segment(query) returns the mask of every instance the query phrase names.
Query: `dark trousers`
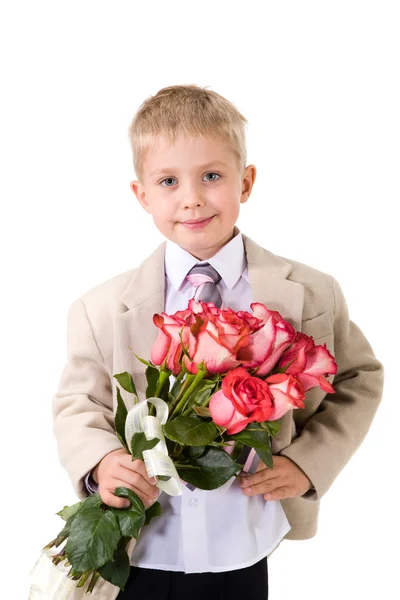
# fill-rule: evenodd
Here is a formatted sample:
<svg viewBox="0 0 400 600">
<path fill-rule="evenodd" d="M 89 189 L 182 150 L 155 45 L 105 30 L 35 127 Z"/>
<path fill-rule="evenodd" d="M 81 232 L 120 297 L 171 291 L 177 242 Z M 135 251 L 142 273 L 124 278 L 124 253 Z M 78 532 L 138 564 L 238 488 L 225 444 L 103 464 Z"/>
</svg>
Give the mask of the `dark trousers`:
<svg viewBox="0 0 400 600">
<path fill-rule="evenodd" d="M 149 569 L 131 566 L 130 575 L 124 590 L 119 593 L 117 600 L 264 600 L 268 600 L 268 576 L 267 557 L 247 568 L 219 573 L 196 573 L 186 574 L 182 572 L 178 572 Z"/>
</svg>

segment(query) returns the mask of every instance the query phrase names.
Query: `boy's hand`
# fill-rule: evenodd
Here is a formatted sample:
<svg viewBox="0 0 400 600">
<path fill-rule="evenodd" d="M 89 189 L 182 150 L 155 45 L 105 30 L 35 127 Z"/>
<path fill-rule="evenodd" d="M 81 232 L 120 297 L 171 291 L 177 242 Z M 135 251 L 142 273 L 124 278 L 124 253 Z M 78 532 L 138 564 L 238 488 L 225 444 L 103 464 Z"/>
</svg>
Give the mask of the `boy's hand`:
<svg viewBox="0 0 400 600">
<path fill-rule="evenodd" d="M 292 461 L 286 457 L 280 456 L 273 456 L 273 469 L 268 468 L 263 461 L 261 461 L 255 474 L 247 474 L 242 472 L 240 476 L 242 491 L 248 496 L 263 494 L 266 500 L 281 500 L 285 498 L 291 498 L 303 495 L 306 492 L 312 487 L 312 482 L 302 470 Z"/>
<path fill-rule="evenodd" d="M 115 496 L 114 492 L 117 487 L 125 487 L 134 491 L 141 498 L 147 510 L 159 496 L 160 490 L 155 486 L 156 481 L 155 478 L 149 478 L 143 461 L 139 459 L 132 461 L 131 455 L 123 448 L 111 452 L 104 457 L 96 467 L 93 472 L 93 478 L 99 485 L 99 494 L 103 502 L 109 506 L 117 508 L 122 508 L 130 506 L 130 502 L 125 499 Z"/>
</svg>

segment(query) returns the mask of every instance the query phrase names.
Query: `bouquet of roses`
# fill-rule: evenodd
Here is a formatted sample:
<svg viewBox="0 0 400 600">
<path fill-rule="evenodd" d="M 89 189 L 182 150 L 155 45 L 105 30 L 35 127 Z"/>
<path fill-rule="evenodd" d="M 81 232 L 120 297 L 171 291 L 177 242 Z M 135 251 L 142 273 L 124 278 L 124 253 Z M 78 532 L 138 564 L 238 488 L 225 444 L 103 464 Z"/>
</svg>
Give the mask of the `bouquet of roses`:
<svg viewBox="0 0 400 600">
<path fill-rule="evenodd" d="M 158 487 L 168 495 L 181 495 L 184 484 L 206 490 L 216 489 L 238 474 L 255 453 L 268 467 L 273 468 L 271 438 L 279 432 L 279 419 L 290 409 L 304 408 L 307 389 L 318 386 L 327 393 L 335 393 L 325 376 L 337 373 L 337 364 L 325 346 L 316 346 L 312 337 L 296 331 L 277 311 L 268 310 L 261 302 L 251 304 L 252 313 L 218 308 L 213 304 L 190 300 L 187 309 L 171 315 L 164 313 L 154 315 L 153 321 L 158 330 L 158 337 L 152 348 L 150 361 L 137 357 L 146 367 L 147 386 L 145 399 L 139 401 L 132 376 L 126 372 L 114 375 L 123 390 L 134 397 L 133 407 L 128 411 L 117 386 L 116 435 L 134 459 L 143 459 L 149 476 L 156 478 Z M 161 506 L 157 501 L 147 510 L 139 497 L 131 489 L 120 487 L 113 493 L 130 501 L 129 508 L 119 509 L 105 505 L 97 493 L 72 506 L 66 506 L 58 514 L 65 520 L 65 526 L 55 539 L 44 548 L 42 556 L 55 569 L 67 596 L 72 584 L 89 595 L 100 577 L 123 589 L 129 576 L 130 566 L 127 546 L 133 540 L 137 540 L 142 527 L 161 514 Z M 31 597 L 42 600 L 53 597 L 47 590 L 40 594 L 39 585 L 44 589 L 41 556 L 34 570 Z M 49 549 L 65 544 L 57 554 Z"/>
</svg>

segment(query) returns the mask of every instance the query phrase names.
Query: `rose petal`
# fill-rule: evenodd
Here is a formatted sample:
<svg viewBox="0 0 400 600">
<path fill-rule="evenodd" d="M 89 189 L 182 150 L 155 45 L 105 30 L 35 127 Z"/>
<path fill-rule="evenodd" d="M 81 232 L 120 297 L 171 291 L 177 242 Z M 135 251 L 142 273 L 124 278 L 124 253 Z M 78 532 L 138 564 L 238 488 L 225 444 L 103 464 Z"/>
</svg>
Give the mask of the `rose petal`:
<svg viewBox="0 0 400 600">
<path fill-rule="evenodd" d="M 277 388 L 270 387 L 271 391 L 274 398 L 274 403 L 275 405 L 269 420 L 278 420 L 283 416 L 290 410 L 296 407 L 288 396 L 288 395 L 283 392 Z"/>
<path fill-rule="evenodd" d="M 303 373 L 297 373 L 296 375 L 297 379 L 301 382 L 304 387 L 305 391 L 319 385 L 318 379 L 314 376 Z"/>
<path fill-rule="evenodd" d="M 304 372 L 310 375 L 318 376 L 328 374 L 337 374 L 337 365 L 333 357 L 327 349 L 325 343 L 323 347 L 322 345 L 317 346 L 307 353 L 307 364 Z"/>
<path fill-rule="evenodd" d="M 328 393 L 335 393 L 335 390 L 329 382 L 321 375 L 318 378 L 319 385 L 323 391 L 327 392 Z"/>
<path fill-rule="evenodd" d="M 209 407 L 213 421 L 219 426 L 224 427 L 229 424 L 234 414 L 235 410 L 231 402 L 224 394 L 222 390 L 217 392 L 210 398 Z"/>
<path fill-rule="evenodd" d="M 163 330 L 159 329 L 157 338 L 155 342 L 152 347 L 150 355 L 152 362 L 156 365 L 161 365 L 166 357 L 171 344 L 171 337 L 165 334 Z"/>
<path fill-rule="evenodd" d="M 233 435 L 241 431 L 246 427 L 248 423 L 252 422 L 253 419 L 247 418 L 242 415 L 236 411 L 235 410 L 234 416 L 228 428 L 227 427 L 227 432 L 229 435 Z"/>
<path fill-rule="evenodd" d="M 238 353 L 238 359 L 248 368 L 253 368 L 258 366 L 263 363 L 270 354 L 272 348 L 275 341 L 276 335 L 275 326 L 271 318 L 264 326 L 264 327 L 250 336 L 249 344 L 245 347 L 240 349 Z"/>
</svg>

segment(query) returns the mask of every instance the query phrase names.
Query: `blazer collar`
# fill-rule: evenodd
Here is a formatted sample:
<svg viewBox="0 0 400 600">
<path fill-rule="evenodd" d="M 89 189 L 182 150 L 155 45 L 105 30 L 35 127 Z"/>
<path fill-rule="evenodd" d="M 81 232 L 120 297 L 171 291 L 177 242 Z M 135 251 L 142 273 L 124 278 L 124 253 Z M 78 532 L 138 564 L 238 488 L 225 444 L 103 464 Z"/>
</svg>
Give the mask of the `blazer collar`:
<svg viewBox="0 0 400 600">
<path fill-rule="evenodd" d="M 296 328 L 300 330 L 304 296 L 304 289 L 302 285 L 287 278 L 293 269 L 290 263 L 257 244 L 246 235 L 242 234 L 247 259 L 248 275 L 254 302 L 263 302 L 269 309 L 276 310 Z M 165 277 L 165 252 L 166 242 L 162 242 L 158 248 L 135 269 L 131 278 L 120 298 L 128 309 L 132 309 L 152 299 L 152 305 L 156 299 L 155 295 L 159 297 L 159 312 L 164 311 Z"/>
</svg>

